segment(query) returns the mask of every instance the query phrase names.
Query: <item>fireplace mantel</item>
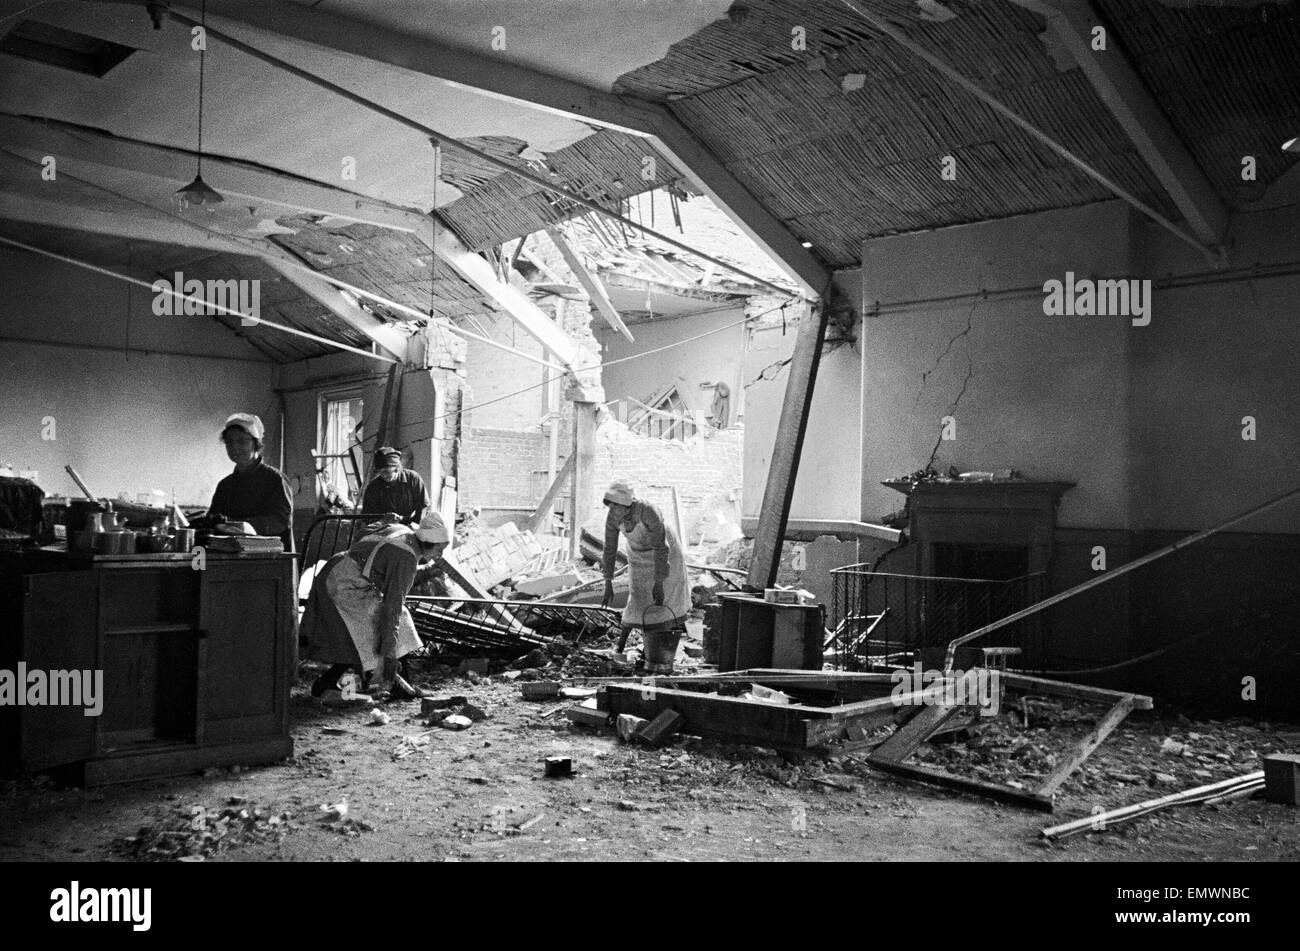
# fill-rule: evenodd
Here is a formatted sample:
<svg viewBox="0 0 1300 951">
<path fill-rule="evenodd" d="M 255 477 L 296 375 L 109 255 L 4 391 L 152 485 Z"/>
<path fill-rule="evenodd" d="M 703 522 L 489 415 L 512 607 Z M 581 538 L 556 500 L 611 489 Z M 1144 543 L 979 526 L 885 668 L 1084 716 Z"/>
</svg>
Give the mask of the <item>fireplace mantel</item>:
<svg viewBox="0 0 1300 951">
<path fill-rule="evenodd" d="M 933 545 L 1013 546 L 1028 549 L 1028 568 L 1030 572 L 1047 571 L 1053 553 L 1057 506 L 1063 493 L 1075 485 L 1068 482 L 1020 480 L 985 481 L 950 481 L 912 482 L 893 481 L 882 483 L 908 496 L 909 536 L 918 546 L 918 570 L 923 574 L 933 574 Z"/>
</svg>

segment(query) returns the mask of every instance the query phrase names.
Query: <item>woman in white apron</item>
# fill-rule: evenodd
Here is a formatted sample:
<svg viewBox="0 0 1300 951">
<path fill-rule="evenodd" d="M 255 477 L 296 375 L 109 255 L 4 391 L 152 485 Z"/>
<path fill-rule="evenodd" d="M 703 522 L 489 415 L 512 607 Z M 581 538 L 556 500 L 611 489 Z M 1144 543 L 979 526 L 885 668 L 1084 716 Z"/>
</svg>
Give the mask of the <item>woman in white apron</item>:
<svg viewBox="0 0 1300 951">
<path fill-rule="evenodd" d="M 624 631 L 636 627 L 666 632 L 682 630 L 691 604 L 684 552 L 680 541 L 653 504 L 636 498 L 630 486 L 624 482 L 613 482 L 605 494 L 604 502 L 608 508 L 602 566 L 605 583 L 603 606 L 608 606 L 613 596 L 612 581 L 620 531 L 627 536 L 630 587 L 628 600 L 622 616 Z M 660 665 L 670 674 L 672 664 Z M 647 669 L 656 666 L 647 658 Z"/>
<path fill-rule="evenodd" d="M 334 555 L 315 578 L 301 624 L 301 636 L 307 641 L 302 657 L 333 665 L 312 687 L 315 697 L 337 687 L 340 676 L 350 667 L 358 667 L 368 676 L 379 670 L 383 684 L 395 679 L 398 659 L 421 646 L 411 615 L 402 602 L 415 582 L 419 560 L 436 560 L 447 547 L 451 537 L 442 518 L 436 513 L 426 514 L 416 529 L 395 525 L 361 539 L 346 551 Z"/>
</svg>

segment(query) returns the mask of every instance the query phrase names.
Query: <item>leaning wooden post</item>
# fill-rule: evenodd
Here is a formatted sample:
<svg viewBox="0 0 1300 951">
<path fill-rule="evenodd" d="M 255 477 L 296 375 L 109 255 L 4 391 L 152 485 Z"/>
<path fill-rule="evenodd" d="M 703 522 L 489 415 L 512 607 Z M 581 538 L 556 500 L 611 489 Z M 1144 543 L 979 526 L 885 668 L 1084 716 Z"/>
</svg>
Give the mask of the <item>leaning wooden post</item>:
<svg viewBox="0 0 1300 951">
<path fill-rule="evenodd" d="M 828 316 L 828 309 L 823 301 L 812 306 L 811 313 L 800 320 L 798 332 L 762 503 L 747 582 L 753 588 L 768 588 L 776 581 L 782 541 L 791 505 Z"/>
<path fill-rule="evenodd" d="M 570 513 L 571 519 L 570 558 L 580 557 L 580 539 L 582 527 L 590 517 L 595 496 L 594 476 L 595 442 L 598 402 L 587 399 L 574 399 L 573 404 L 574 413 L 573 456 L 575 461 L 571 478 Z M 589 397 L 592 389 L 587 388 L 582 395 Z"/>
</svg>

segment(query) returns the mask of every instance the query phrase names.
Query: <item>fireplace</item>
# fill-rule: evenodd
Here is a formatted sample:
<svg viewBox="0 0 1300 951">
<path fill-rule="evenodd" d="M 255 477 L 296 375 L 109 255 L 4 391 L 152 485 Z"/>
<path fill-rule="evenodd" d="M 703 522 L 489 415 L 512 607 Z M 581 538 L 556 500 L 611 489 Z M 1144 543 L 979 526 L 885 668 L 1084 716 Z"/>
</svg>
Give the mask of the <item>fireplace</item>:
<svg viewBox="0 0 1300 951">
<path fill-rule="evenodd" d="M 898 482 L 884 483 L 908 496 L 909 535 L 914 552 L 913 570 L 919 575 L 1003 581 L 1048 572 L 1053 556 L 1057 506 L 1063 493 L 1073 487 L 1073 483 L 1018 480 L 994 481 L 965 481 L 956 480 L 914 483 Z"/>
</svg>

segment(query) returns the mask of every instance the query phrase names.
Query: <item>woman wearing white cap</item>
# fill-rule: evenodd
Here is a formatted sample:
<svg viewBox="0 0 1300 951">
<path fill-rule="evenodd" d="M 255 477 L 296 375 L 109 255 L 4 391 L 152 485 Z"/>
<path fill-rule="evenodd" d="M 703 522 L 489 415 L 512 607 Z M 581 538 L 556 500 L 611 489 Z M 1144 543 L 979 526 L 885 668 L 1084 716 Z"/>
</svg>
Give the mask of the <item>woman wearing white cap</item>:
<svg viewBox="0 0 1300 951">
<path fill-rule="evenodd" d="M 315 682 L 311 691 L 317 696 L 337 686 L 339 677 L 350 667 L 358 667 L 368 675 L 378 670 L 382 683 L 392 682 L 397 676 L 397 660 L 421 646 L 410 614 L 403 602 L 415 581 L 420 560 L 436 561 L 449 544 L 450 535 L 439 513 L 427 513 L 416 528 L 396 525 L 359 539 L 349 550 L 334 555 L 315 578 L 299 631 L 306 642 L 302 657 L 333 665 L 329 671 Z"/>
<path fill-rule="evenodd" d="M 612 581 L 620 531 L 626 535 L 629 558 L 630 592 L 621 620 L 625 631 L 633 627 L 666 631 L 682 629 L 691 604 L 684 554 L 680 541 L 655 506 L 646 501 L 638 500 L 629 484 L 616 480 L 604 494 L 604 502 L 608 509 L 606 524 L 602 566 L 605 583 L 603 606 L 608 606 L 613 597 Z M 662 672 L 671 673 L 672 664 L 665 664 Z M 652 611 L 652 606 L 665 607 L 667 611 Z M 647 657 L 647 670 L 655 667 Z"/>
<path fill-rule="evenodd" d="M 227 419 L 220 435 L 230 460 L 235 463 L 235 471 L 218 483 L 208 510 L 209 516 L 221 516 L 210 521 L 247 521 L 259 535 L 280 537 L 286 551 L 292 551 L 292 501 L 288 486 L 282 474 L 262 460 L 264 428 L 259 416 L 237 412 Z"/>
</svg>

